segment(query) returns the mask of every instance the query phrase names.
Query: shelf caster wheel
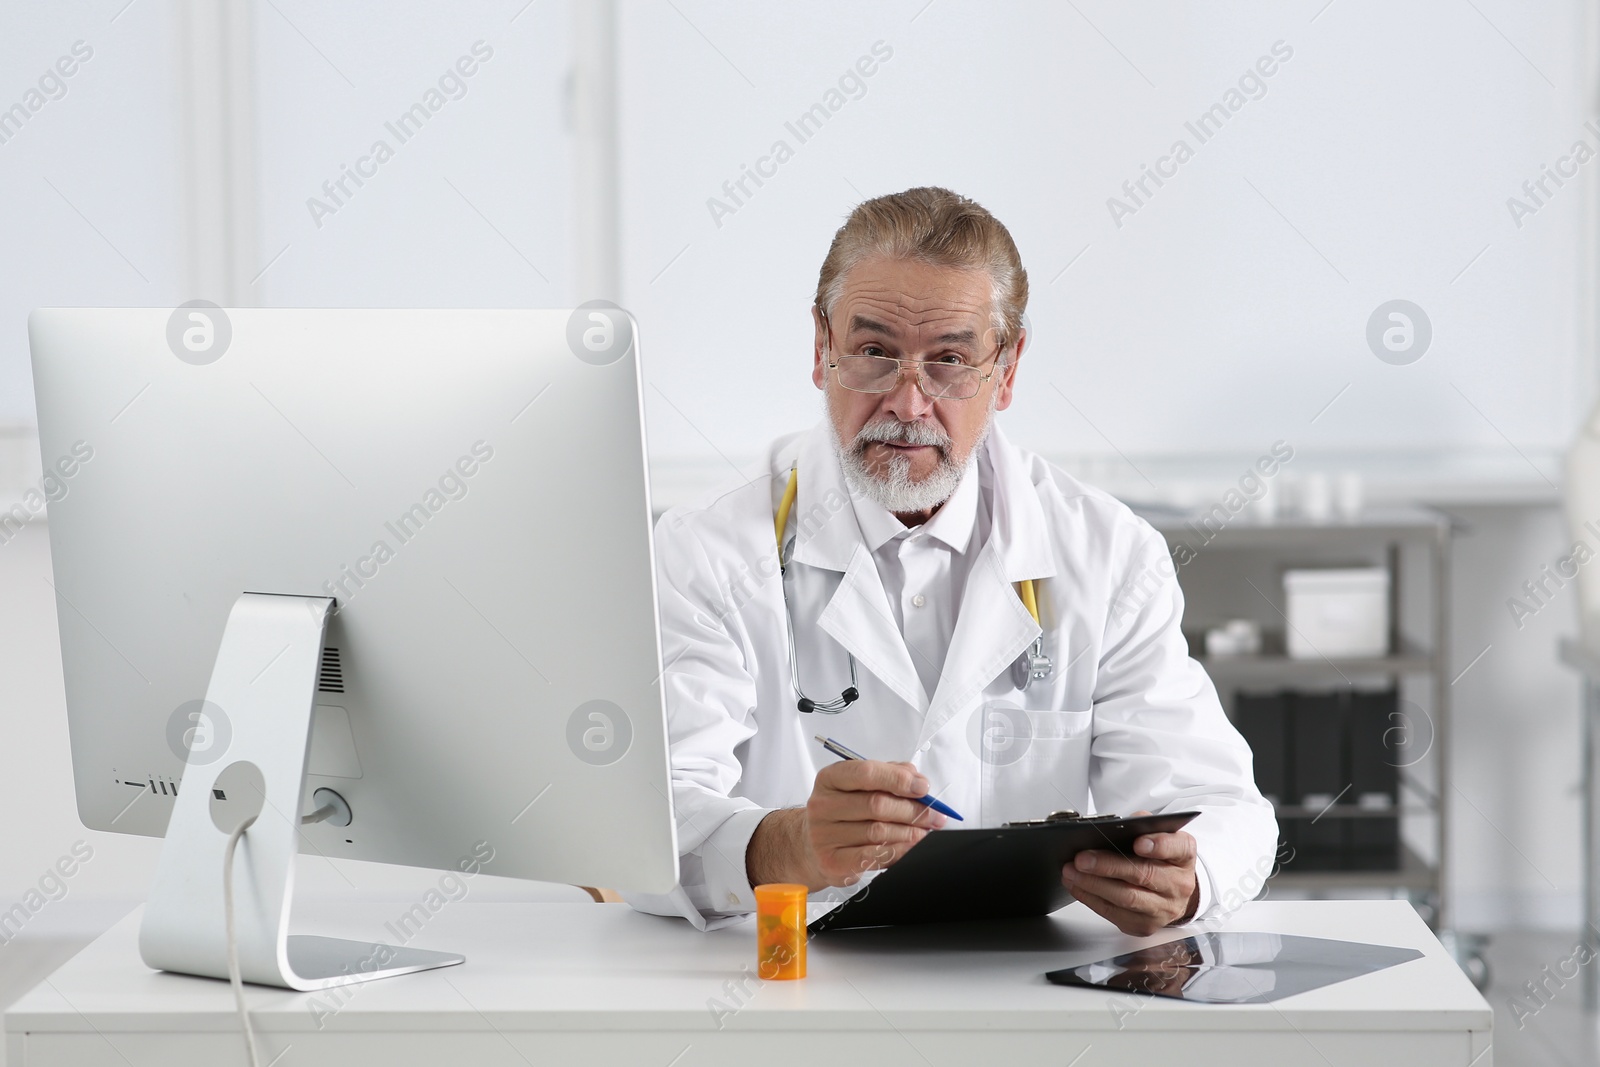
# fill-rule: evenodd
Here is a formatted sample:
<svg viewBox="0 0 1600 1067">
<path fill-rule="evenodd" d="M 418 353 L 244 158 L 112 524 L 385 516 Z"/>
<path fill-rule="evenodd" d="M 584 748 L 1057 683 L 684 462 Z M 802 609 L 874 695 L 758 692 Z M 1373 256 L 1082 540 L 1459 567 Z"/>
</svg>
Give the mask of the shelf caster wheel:
<svg viewBox="0 0 1600 1067">
<path fill-rule="evenodd" d="M 1441 942 L 1469 979 L 1480 992 L 1487 990 L 1491 980 L 1489 964 L 1483 954 L 1488 938 L 1481 934 L 1469 934 L 1452 931 L 1444 931 L 1439 934 Z"/>
<path fill-rule="evenodd" d="M 1491 979 L 1489 964 L 1482 955 L 1475 952 L 1458 961 L 1469 979 L 1480 992 L 1486 992 L 1489 986 Z"/>
</svg>

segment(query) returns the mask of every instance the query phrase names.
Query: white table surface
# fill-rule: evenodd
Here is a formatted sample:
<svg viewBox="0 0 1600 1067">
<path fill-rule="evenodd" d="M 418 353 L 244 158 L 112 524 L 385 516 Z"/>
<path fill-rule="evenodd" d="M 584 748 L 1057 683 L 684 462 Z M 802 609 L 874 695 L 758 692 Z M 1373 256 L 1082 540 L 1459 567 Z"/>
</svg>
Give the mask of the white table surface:
<svg viewBox="0 0 1600 1067">
<path fill-rule="evenodd" d="M 467 964 L 313 995 L 246 987 L 265 1064 L 279 1056 L 278 1067 L 341 1063 L 617 1063 L 680 1067 L 702 1064 L 822 1064 L 842 1054 L 877 1065 L 1007 1064 L 1096 1065 L 1177 1056 L 1184 1065 L 1267 1063 L 1489 1067 L 1492 1010 L 1407 903 L 1387 901 L 1257 901 L 1214 928 L 1289 933 L 1417 948 L 1424 958 L 1267 1005 L 1212 1006 L 1051 985 L 1043 972 L 1172 939 L 1178 931 L 1135 940 L 1076 904 L 1028 925 L 882 929 L 821 934 L 809 946 L 809 978 L 795 982 L 757 981 L 753 922 L 702 935 L 683 921 L 638 914 L 625 905 L 446 903 L 408 944 L 464 952 Z M 231 991 L 226 982 L 151 972 L 138 960 L 138 909 L 5 1012 L 9 1067 L 53 1063 L 180 1066 L 245 1063 Z M 297 909 L 295 931 L 396 943 L 384 927 L 407 909 L 393 903 Z"/>
</svg>

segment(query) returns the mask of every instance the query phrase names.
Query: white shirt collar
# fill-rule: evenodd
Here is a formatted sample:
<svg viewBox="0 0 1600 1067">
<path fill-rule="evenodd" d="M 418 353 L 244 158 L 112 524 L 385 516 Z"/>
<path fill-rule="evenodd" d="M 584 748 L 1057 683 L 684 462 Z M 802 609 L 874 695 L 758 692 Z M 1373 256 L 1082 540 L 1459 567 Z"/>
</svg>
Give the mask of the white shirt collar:
<svg viewBox="0 0 1600 1067">
<path fill-rule="evenodd" d="M 864 542 L 874 553 L 895 538 L 915 535 L 920 530 L 924 536 L 935 538 L 957 552 L 965 552 L 971 540 L 976 520 L 981 489 L 977 472 L 977 452 L 976 448 L 968 461 L 955 491 L 929 521 L 917 527 L 906 527 L 899 519 L 880 504 L 858 493 L 852 488 L 850 494 Z"/>
</svg>

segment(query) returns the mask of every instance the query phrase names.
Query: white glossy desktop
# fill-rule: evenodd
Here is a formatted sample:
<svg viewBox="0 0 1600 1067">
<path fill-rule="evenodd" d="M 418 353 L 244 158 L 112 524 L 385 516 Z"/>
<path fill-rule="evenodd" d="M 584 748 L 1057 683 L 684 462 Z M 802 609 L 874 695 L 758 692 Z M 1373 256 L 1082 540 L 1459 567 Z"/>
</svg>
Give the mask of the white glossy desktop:
<svg viewBox="0 0 1600 1067">
<path fill-rule="evenodd" d="M 1404 901 L 1261 902 L 1249 904 L 1219 928 L 1283 932 L 1418 948 L 1423 959 L 1267 1005 L 1209 1006 L 1050 985 L 1043 972 L 1171 939 L 1176 931 L 1143 940 L 1124 936 L 1076 904 L 1010 939 L 959 932 L 955 927 L 844 932 L 812 938 L 806 980 L 766 983 L 755 978 L 753 923 L 701 935 L 682 921 L 636 913 L 623 904 L 479 904 L 466 901 L 441 907 L 411 944 L 460 947 L 467 965 L 305 995 L 253 987 L 248 992 L 264 1064 L 283 1054 L 280 1066 L 447 1064 L 806 1065 L 857 1063 L 943 1067 L 1124 1064 L 1247 1065 L 1490 1067 L 1492 1009 Z M 136 911 L 5 1012 L 8 1066 L 242 1064 L 238 1024 L 227 983 L 153 972 L 138 962 Z M 306 908 L 300 926 L 392 939 L 383 926 L 406 908 L 392 904 Z"/>
</svg>

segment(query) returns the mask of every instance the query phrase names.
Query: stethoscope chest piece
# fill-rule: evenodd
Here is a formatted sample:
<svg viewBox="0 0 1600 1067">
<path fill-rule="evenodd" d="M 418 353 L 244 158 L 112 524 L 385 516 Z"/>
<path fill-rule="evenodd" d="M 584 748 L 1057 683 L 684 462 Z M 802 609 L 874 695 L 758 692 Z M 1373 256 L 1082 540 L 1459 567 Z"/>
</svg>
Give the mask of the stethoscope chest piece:
<svg viewBox="0 0 1600 1067">
<path fill-rule="evenodd" d="M 1011 679 L 1017 690 L 1026 691 L 1033 682 L 1041 682 L 1048 678 L 1053 670 L 1053 660 L 1043 653 L 1043 636 L 1035 640 L 1025 652 L 1014 661 L 1011 667 Z"/>
</svg>

